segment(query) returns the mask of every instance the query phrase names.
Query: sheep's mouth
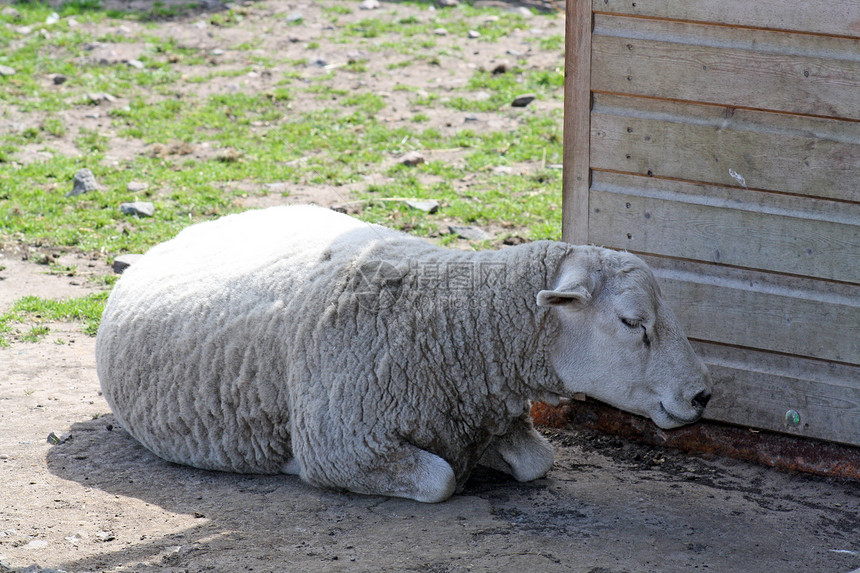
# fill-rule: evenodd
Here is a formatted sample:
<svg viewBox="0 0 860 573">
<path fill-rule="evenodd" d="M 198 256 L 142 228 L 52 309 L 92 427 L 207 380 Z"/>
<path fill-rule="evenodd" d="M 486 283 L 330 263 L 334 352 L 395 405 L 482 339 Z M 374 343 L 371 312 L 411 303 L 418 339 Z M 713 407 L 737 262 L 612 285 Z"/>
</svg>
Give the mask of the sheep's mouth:
<svg viewBox="0 0 860 573">
<path fill-rule="evenodd" d="M 668 419 L 680 425 L 684 425 L 693 423 L 697 421 L 701 418 L 701 413 L 698 413 L 692 417 L 688 418 L 681 417 L 673 414 L 666 408 L 662 402 L 660 402 L 660 408 L 662 413 L 665 414 Z"/>
</svg>

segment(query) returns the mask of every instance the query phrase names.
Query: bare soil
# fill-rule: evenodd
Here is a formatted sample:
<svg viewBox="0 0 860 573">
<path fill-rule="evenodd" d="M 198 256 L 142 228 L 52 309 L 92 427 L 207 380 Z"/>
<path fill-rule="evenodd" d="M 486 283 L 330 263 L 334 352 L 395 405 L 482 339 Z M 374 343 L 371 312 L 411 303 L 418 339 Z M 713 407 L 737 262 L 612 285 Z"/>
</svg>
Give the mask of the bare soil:
<svg viewBox="0 0 860 573">
<path fill-rule="evenodd" d="M 73 324 L 52 324 L 52 334 L 41 343 L 16 343 L 0 352 L 0 571 L 308 571 L 410 571 L 430 573 L 527 571 L 605 573 L 714 571 L 754 573 L 759 572 L 860 573 L 860 485 L 800 475 L 791 475 L 726 459 L 687 456 L 576 428 L 546 431 L 556 448 L 556 464 L 547 478 L 523 485 L 491 471 L 476 472 L 463 493 L 439 505 L 313 489 L 292 476 L 252 476 L 202 471 L 165 462 L 141 447 L 116 423 L 100 393 L 95 369 L 94 341 Z M 0 260 L 0 314 L 21 296 L 63 297 L 83 295 L 97 287 L 86 276 L 111 272 L 103 260 L 73 253 L 47 253 L 62 265 L 77 267 L 76 274 L 52 273 L 21 245 L 8 245 Z M 414 80 L 461 85 L 477 67 L 503 57 L 505 45 L 480 43 L 463 62 L 385 73 L 384 60 L 372 60 L 383 92 L 412 73 Z M 251 37 L 254 27 L 229 28 L 229 41 L 190 26 L 193 17 L 181 25 L 155 26 L 149 33 L 175 34 L 184 42 L 210 42 L 213 50 Z M 283 202 L 341 203 L 348 189 L 291 189 L 290 196 L 248 197 L 248 208 Z M 316 10 L 312 3 L 267 2 L 250 7 L 250 22 L 300 9 L 311 22 Z M 304 27 L 289 31 L 320 42 L 320 57 L 345 60 L 343 47 Z M 102 117 L 70 117 L 72 134 L 82 127 L 109 131 L 109 123 Z M 463 118 L 430 117 L 430 125 L 462 124 Z M 243 90 L 266 81 L 262 76 L 241 78 Z M 410 120 L 390 104 L 391 122 Z M 478 114 L 478 123 L 508 121 L 488 114 Z M 109 147 L 127 153 L 143 152 L 114 142 Z M 564 21 L 560 19 L 545 34 L 561 34 Z M 230 52 L 211 66 L 230 65 Z M 388 18 L 385 8 L 373 17 Z"/>
</svg>

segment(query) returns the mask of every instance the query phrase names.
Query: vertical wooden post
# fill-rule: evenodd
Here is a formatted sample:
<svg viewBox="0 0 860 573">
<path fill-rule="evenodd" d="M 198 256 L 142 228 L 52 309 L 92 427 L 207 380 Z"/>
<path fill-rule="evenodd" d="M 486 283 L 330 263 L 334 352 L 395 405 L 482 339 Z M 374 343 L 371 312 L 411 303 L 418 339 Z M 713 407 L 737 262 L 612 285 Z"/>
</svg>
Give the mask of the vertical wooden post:
<svg viewBox="0 0 860 573">
<path fill-rule="evenodd" d="M 577 244 L 588 243 L 588 198 L 590 182 L 590 122 L 591 92 L 590 87 L 592 12 L 592 0 L 566 0 L 565 83 L 564 108 L 563 205 L 562 237 L 565 241 Z"/>
</svg>

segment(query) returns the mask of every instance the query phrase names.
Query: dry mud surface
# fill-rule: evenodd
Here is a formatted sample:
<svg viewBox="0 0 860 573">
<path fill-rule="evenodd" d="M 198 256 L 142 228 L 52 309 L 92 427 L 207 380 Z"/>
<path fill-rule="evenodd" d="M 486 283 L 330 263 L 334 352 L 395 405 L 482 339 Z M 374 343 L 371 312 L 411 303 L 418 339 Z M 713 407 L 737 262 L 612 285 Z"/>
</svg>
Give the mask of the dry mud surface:
<svg viewBox="0 0 860 573">
<path fill-rule="evenodd" d="M 476 474 L 463 493 L 439 505 L 317 490 L 292 477 L 240 475 L 203 471 L 171 464 L 152 455 L 118 427 L 100 395 L 94 360 L 94 339 L 81 334 L 77 325 L 55 325 L 45 343 L 16 343 L 0 352 L 0 571 L 254 571 L 579 572 L 588 573 L 683 572 L 687 571 L 845 573 L 860 571 L 860 485 L 784 473 L 729 460 L 687 456 L 581 430 L 547 431 L 556 447 L 556 464 L 547 478 L 521 485 L 489 470 Z M 1 272 L 4 295 L 18 284 L 46 296 L 85 293 L 79 279 L 46 274 L 44 266 L 18 261 Z M 52 432 L 66 442 L 54 446 L 46 440 Z"/>
</svg>

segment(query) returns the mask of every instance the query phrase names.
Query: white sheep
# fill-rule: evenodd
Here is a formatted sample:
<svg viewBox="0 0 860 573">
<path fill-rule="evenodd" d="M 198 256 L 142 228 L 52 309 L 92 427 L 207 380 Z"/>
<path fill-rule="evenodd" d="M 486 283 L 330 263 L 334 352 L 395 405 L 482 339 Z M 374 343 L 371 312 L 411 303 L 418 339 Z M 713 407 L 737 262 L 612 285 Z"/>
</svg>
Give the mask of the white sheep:
<svg viewBox="0 0 860 573">
<path fill-rule="evenodd" d="M 433 502 L 443 501 L 464 484 L 475 464 L 490 466 L 523 481 L 545 476 L 554 460 L 550 444 L 531 426 L 529 400 L 553 403 L 578 391 L 651 419 L 667 429 L 698 420 L 710 395 L 708 372 L 689 345 L 646 264 L 631 254 L 545 241 L 495 251 L 465 252 L 437 247 L 423 240 L 321 208 L 293 206 L 252 211 L 192 226 L 149 252 L 125 272 L 112 291 L 97 338 L 97 365 L 103 393 L 121 425 L 146 447 L 167 460 L 201 468 L 251 473 L 288 473 L 319 486 Z"/>
</svg>

